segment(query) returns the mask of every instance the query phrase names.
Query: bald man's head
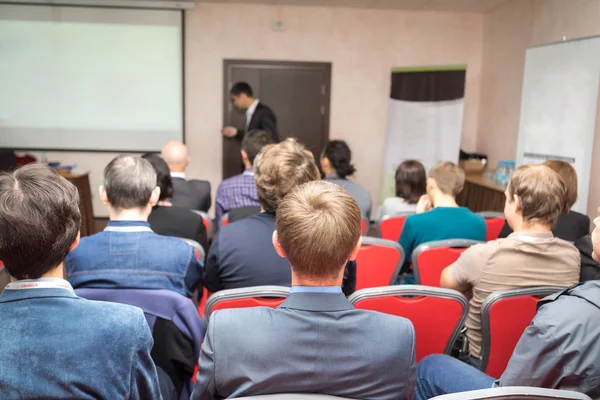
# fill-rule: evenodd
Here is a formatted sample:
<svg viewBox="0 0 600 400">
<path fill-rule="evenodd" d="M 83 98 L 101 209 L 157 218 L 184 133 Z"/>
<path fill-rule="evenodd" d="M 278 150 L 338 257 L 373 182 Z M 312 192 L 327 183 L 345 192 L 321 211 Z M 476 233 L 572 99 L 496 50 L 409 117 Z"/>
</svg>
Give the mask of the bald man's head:
<svg viewBox="0 0 600 400">
<path fill-rule="evenodd" d="M 162 157 L 168 165 L 171 172 L 184 172 L 190 161 L 187 151 L 187 147 L 183 143 L 176 141 L 170 141 L 163 147 L 162 152 Z"/>
</svg>

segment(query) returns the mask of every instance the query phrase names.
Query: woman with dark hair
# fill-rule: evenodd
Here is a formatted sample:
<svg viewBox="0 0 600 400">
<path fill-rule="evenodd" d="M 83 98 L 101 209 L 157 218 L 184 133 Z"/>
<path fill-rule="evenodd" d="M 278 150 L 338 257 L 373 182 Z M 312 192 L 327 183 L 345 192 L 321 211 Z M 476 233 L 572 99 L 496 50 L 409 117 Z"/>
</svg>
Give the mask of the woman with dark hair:
<svg viewBox="0 0 600 400">
<path fill-rule="evenodd" d="M 146 153 L 142 157 L 149 161 L 152 165 L 157 175 L 157 185 L 161 190 L 159 201 L 152 211 L 148 219 L 151 229 L 158 234 L 163 235 L 189 239 L 197 242 L 204 248 L 205 252 L 208 250 L 207 232 L 201 216 L 186 208 L 176 207 L 172 205 L 171 200 L 173 193 L 173 184 L 169 168 L 165 161 L 157 153 Z"/>
<path fill-rule="evenodd" d="M 426 185 L 427 175 L 424 167 L 419 161 L 413 160 L 406 160 L 398 166 L 395 175 L 395 188 L 396 196 L 385 199 L 383 203 L 378 210 L 378 214 L 379 218 L 386 216 L 392 216 L 399 213 L 408 212 L 416 213 L 417 204 L 422 195 L 426 194 Z"/>
<path fill-rule="evenodd" d="M 363 215 L 368 219 L 370 218 L 372 202 L 369 192 L 358 184 L 347 179 L 347 177 L 353 175 L 356 171 L 351 161 L 351 151 L 345 141 L 339 140 L 333 140 L 328 142 L 324 150 L 320 160 L 321 169 L 324 175 L 324 180 L 340 185 L 355 199 Z"/>
</svg>

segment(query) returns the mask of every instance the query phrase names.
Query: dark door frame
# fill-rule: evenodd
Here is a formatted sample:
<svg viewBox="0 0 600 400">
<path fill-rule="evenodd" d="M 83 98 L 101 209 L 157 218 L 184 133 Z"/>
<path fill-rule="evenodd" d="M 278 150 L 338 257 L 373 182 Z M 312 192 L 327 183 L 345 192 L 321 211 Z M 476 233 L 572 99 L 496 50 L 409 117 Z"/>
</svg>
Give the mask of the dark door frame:
<svg viewBox="0 0 600 400">
<path fill-rule="evenodd" d="M 332 63 L 328 62 L 306 62 L 288 61 L 266 60 L 228 59 L 223 59 L 223 126 L 229 125 L 228 117 L 233 107 L 230 100 L 229 92 L 232 81 L 232 67 L 238 67 L 268 69 L 309 70 L 322 71 L 325 75 L 325 80 L 328 84 L 323 85 L 323 94 L 325 98 L 322 112 L 324 123 L 324 140 L 323 147 L 325 147 L 329 139 L 330 112 L 331 94 L 331 79 Z M 226 162 L 224 156 L 222 163 Z M 224 173 L 224 165 L 222 164 L 222 169 Z"/>
</svg>

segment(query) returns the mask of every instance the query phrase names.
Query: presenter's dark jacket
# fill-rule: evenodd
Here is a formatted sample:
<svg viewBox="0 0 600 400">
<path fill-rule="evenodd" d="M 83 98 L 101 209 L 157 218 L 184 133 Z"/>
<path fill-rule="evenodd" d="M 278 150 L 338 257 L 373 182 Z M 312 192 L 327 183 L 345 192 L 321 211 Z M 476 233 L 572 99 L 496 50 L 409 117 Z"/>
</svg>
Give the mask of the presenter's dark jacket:
<svg viewBox="0 0 600 400">
<path fill-rule="evenodd" d="M 208 291 L 213 293 L 220 290 L 265 285 L 291 286 L 291 268 L 287 260 L 277 254 L 272 243 L 272 236 L 276 228 L 275 214 L 266 212 L 242 219 L 220 228 L 211 246 L 205 265 L 204 284 Z M 352 261 L 346 265 L 342 287 L 345 294 L 349 295 L 355 290 L 356 282 L 356 263 Z"/>
<path fill-rule="evenodd" d="M 262 130 L 270 133 L 275 143 L 279 143 L 280 139 L 277 128 L 277 121 L 274 113 L 269 107 L 260 102 L 257 105 L 255 110 L 247 127 L 247 131 L 255 130 Z M 235 137 L 236 139 L 241 141 L 245 134 L 246 130 L 238 129 L 237 133 Z"/>
</svg>

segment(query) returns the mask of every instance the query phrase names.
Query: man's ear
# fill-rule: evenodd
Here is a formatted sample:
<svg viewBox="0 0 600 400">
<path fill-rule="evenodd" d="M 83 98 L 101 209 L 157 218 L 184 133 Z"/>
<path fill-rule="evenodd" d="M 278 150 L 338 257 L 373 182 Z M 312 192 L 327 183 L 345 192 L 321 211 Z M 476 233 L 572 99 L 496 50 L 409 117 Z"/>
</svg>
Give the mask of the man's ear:
<svg viewBox="0 0 600 400">
<path fill-rule="evenodd" d="M 79 244 L 80 242 L 80 233 L 79 231 L 74 241 L 70 247 L 69 250 L 70 251 L 74 250 Z"/>
<path fill-rule="evenodd" d="M 272 242 L 275 249 L 278 255 L 283 258 L 286 258 L 287 256 L 280 243 L 278 238 L 278 234 L 277 231 L 274 231 L 272 237 Z"/>
<path fill-rule="evenodd" d="M 349 260 L 352 261 L 356 260 L 358 254 L 360 250 L 362 243 L 362 235 L 358 240 L 355 246 L 349 256 Z"/>
<path fill-rule="evenodd" d="M 149 200 L 149 204 L 153 207 L 158 203 L 160 196 L 161 190 L 158 186 L 154 188 L 152 192 Z"/>
<path fill-rule="evenodd" d="M 107 195 L 105 187 L 102 185 L 100 185 L 99 188 L 99 197 L 101 201 L 104 205 L 109 205 L 109 201 Z"/>
<path fill-rule="evenodd" d="M 242 149 L 241 152 L 241 154 L 242 160 L 247 161 L 249 161 L 249 159 L 246 151 Z"/>
<path fill-rule="evenodd" d="M 515 194 L 513 196 L 513 201 L 515 208 L 516 211 L 520 213 L 522 213 L 521 202 L 519 197 Z"/>
</svg>

